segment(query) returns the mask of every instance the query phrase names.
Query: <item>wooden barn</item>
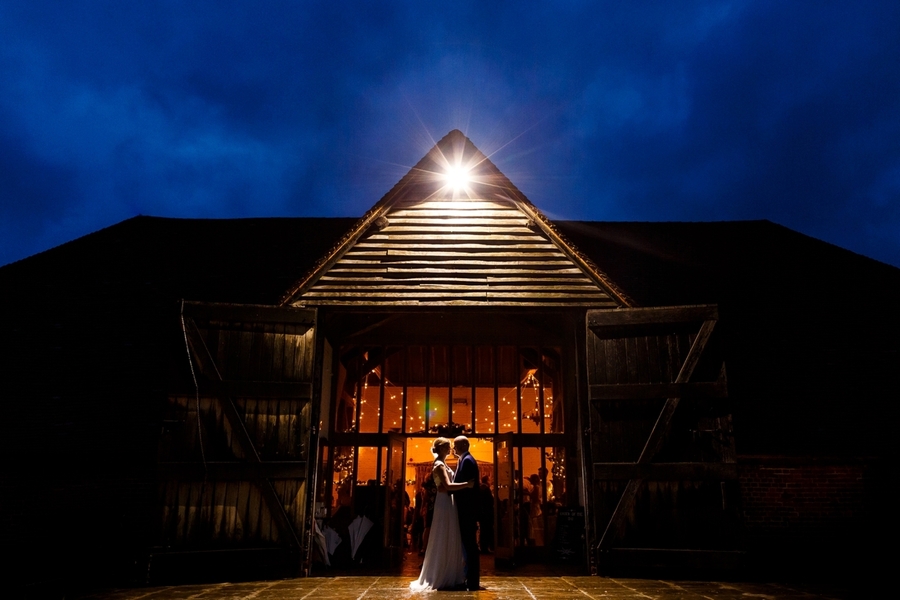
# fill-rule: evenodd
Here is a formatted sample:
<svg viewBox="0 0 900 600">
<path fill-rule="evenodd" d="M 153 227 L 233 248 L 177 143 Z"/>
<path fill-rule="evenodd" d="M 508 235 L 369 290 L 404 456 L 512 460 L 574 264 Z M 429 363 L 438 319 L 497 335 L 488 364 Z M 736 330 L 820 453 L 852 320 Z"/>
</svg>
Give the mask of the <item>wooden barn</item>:
<svg viewBox="0 0 900 600">
<path fill-rule="evenodd" d="M 493 518 L 480 534 L 496 569 L 560 561 L 584 573 L 799 568 L 814 559 L 819 568 L 878 566 L 877 544 L 893 483 L 900 360 L 900 270 L 764 221 L 696 223 L 555 222 L 548 219 L 460 131 L 452 131 L 361 218 L 194 219 L 134 218 L 0 269 L 3 308 L 0 395 L 3 405 L 2 545 L 15 550 L 3 568 L 24 589 L 293 576 L 399 570 L 420 545 L 416 516 L 432 438 L 467 434 L 491 495 Z"/>
</svg>

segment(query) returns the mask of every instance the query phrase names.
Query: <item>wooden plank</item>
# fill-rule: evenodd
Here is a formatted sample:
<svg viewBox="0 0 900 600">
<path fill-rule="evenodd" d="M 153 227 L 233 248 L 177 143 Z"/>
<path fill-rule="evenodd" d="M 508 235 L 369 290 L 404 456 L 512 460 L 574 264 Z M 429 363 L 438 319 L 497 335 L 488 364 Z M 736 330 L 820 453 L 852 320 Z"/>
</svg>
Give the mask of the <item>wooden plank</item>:
<svg viewBox="0 0 900 600">
<path fill-rule="evenodd" d="M 259 465 L 261 460 L 242 418 L 232 398 L 228 396 L 219 397 L 219 404 L 229 425 L 235 443 L 240 452 L 235 452 L 248 460 L 251 465 Z M 296 548 L 302 547 L 300 541 L 284 510 L 273 490 L 267 478 L 258 479 L 261 495 L 271 514 L 277 526 L 286 539 L 287 543 Z M 246 337 L 241 344 L 242 350 L 246 350 L 247 342 Z M 304 310 L 308 314 L 315 314 L 314 311 Z M 202 356 L 202 353 L 194 353 L 198 355 Z M 191 334 L 188 341 L 192 339 Z"/>
<path fill-rule="evenodd" d="M 360 300 L 332 299 L 326 298 L 322 299 L 312 299 L 307 303 L 311 306 L 337 305 L 344 306 L 419 306 L 425 305 L 432 306 L 482 306 L 486 305 L 508 307 L 533 307 L 537 306 L 544 307 L 595 307 L 599 304 L 611 306 L 618 306 L 614 301 L 602 302 L 595 300 L 578 301 L 574 300 L 561 301 L 555 300 L 530 300 L 524 301 L 502 300 L 481 301 L 473 300 L 459 300 L 425 299 L 421 301 L 417 300 L 381 300 L 377 299 L 367 300 Z"/>
<path fill-rule="evenodd" d="M 520 291 L 506 291 L 485 287 L 481 289 L 468 290 L 454 289 L 443 290 L 422 286 L 420 287 L 409 287 L 404 295 L 408 299 L 428 299 L 448 297 L 455 298 L 474 298 L 478 297 L 499 298 L 545 299 L 568 298 L 585 298 L 590 296 L 609 297 L 599 290 L 588 290 L 576 292 L 552 292 L 539 289 Z M 362 291 L 348 290 L 332 290 L 322 291 L 316 290 L 306 293 L 309 298 L 327 297 L 332 298 L 376 298 L 383 295 L 393 298 L 396 294 L 378 294 L 378 289 Z"/>
<path fill-rule="evenodd" d="M 346 266 L 387 265 L 396 266 L 401 265 L 407 267 L 441 265 L 465 266 L 469 265 L 477 267 L 492 266 L 499 266 L 503 267 L 512 265 L 558 267 L 572 267 L 572 263 L 564 258 L 556 257 L 551 258 L 514 256 L 503 260 L 493 259 L 489 260 L 480 255 L 474 254 L 467 256 L 449 256 L 437 257 L 429 255 L 422 254 L 414 256 L 410 255 L 398 256 L 367 258 L 355 256 L 345 258 L 338 262 L 335 268 L 342 268 Z"/>
<path fill-rule="evenodd" d="M 647 343 L 648 363 L 648 381 L 652 383 L 659 383 L 670 380 L 663 380 L 659 358 L 658 337 L 656 336 L 646 336 Z"/>
<path fill-rule="evenodd" d="M 549 272 L 543 272 L 538 274 L 533 274 L 526 277 L 518 276 L 497 277 L 491 275 L 485 276 L 479 273 L 456 273 L 452 276 L 418 276 L 414 273 L 404 274 L 394 274 L 389 278 L 379 275 L 348 275 L 323 277 L 317 287 L 328 285 L 338 286 L 345 285 L 349 282 L 355 285 L 365 286 L 372 285 L 414 285 L 428 283 L 452 283 L 466 284 L 486 282 L 490 285 L 513 285 L 518 286 L 531 283 L 542 285 L 557 283 L 561 284 L 597 287 L 594 283 L 582 274 L 572 274 L 561 276 L 557 273 Z"/>
<path fill-rule="evenodd" d="M 693 463 L 594 463 L 593 468 L 594 478 L 598 480 L 622 480 L 637 479 L 649 481 L 725 481 L 736 480 L 738 476 L 736 463 L 719 463 L 695 462 Z"/>
<path fill-rule="evenodd" d="M 481 196 L 469 198 L 464 201 L 449 201 L 445 199 L 440 200 L 435 197 L 417 200 L 416 202 L 396 205 L 391 214 L 404 213 L 413 214 L 427 210 L 459 210 L 465 213 L 482 210 L 494 210 L 503 211 L 519 215 L 524 214 L 515 204 L 504 199 Z"/>
<path fill-rule="evenodd" d="M 484 199 L 472 198 L 474 199 L 456 200 L 437 200 L 431 199 L 423 201 L 416 201 L 415 204 L 404 206 L 398 210 L 411 210 L 434 209 L 463 209 L 467 211 L 474 209 L 497 208 L 502 208 L 506 210 L 514 210 L 519 214 L 523 214 L 519 211 L 517 211 L 512 203 L 495 201 L 490 199 Z"/>
<path fill-rule="evenodd" d="M 211 481 L 254 481 L 260 478 L 295 479 L 306 478 L 307 461 L 267 461 L 256 463 L 240 461 L 206 461 L 204 470 L 204 463 L 200 462 L 176 461 L 158 462 L 158 474 L 164 479 L 170 479 L 182 481 L 197 481 L 201 482 L 207 479 Z"/>
<path fill-rule="evenodd" d="M 185 329 L 184 333 L 191 350 L 192 355 L 197 362 L 198 371 L 205 376 L 214 380 L 221 380 L 221 375 L 210 351 L 206 344 L 202 334 L 193 319 L 187 318 L 185 321 Z"/>
<path fill-rule="evenodd" d="M 455 242 L 460 241 L 481 241 L 482 243 L 490 240 L 504 242 L 516 242 L 523 243 L 530 242 L 534 244 L 548 244 L 545 239 L 535 235 L 490 233 L 480 234 L 466 234 L 430 233 L 427 238 L 417 235 L 407 235 L 402 233 L 390 234 L 379 232 L 367 238 L 370 241 L 381 241 L 390 242 L 418 240 L 426 241 L 429 240 L 446 240 Z"/>
<path fill-rule="evenodd" d="M 629 481 L 610 519 L 599 543 L 599 548 L 604 549 L 610 547 L 615 539 L 619 537 L 625 524 L 626 517 L 643 482 L 639 477 Z M 673 415 L 679 403 L 680 397 L 668 398 L 656 421 L 645 445 L 638 459 L 637 463 L 649 463 L 658 451 L 668 433 Z M 715 326 L 715 320 L 708 320 L 703 323 L 676 378 L 675 383 L 685 383 L 689 381 Z"/>
<path fill-rule="evenodd" d="M 500 261 L 508 259 L 543 259 L 552 258 L 571 262 L 560 252 L 549 251 L 541 247 L 525 249 L 517 251 L 498 251 L 494 245 L 483 249 L 474 249 L 470 248 L 451 250 L 444 249 L 439 246 L 434 251 L 399 248 L 386 248 L 380 247 L 368 249 L 357 248 L 345 254 L 341 261 L 366 257 L 376 258 L 393 257 L 429 257 L 442 258 L 465 257 L 485 259 L 494 259 Z"/>
<path fill-rule="evenodd" d="M 250 499 L 251 489 L 251 485 L 250 481 L 244 480 L 239 482 L 237 487 L 236 518 L 237 520 L 234 535 L 235 540 L 239 542 L 249 537 L 251 530 Z"/>
<path fill-rule="evenodd" d="M 546 285 L 541 281 L 528 281 L 522 282 L 518 285 L 493 285 L 487 286 L 487 282 L 477 285 L 458 283 L 443 283 L 426 281 L 419 283 L 395 284 L 396 280 L 389 280 L 392 284 L 376 285 L 368 282 L 362 285 L 353 280 L 349 280 L 346 285 L 320 285 L 313 288 L 317 293 L 322 294 L 326 292 L 355 291 L 363 292 L 367 294 L 381 290 L 438 290 L 461 291 L 481 291 L 488 289 L 495 292 L 508 291 L 522 291 L 524 287 L 533 287 L 535 291 L 553 291 L 560 292 L 567 291 L 575 293 L 593 293 L 608 296 L 604 291 L 591 284 L 581 284 L 577 282 L 567 285 Z"/>
<path fill-rule="evenodd" d="M 672 416 L 680 401 L 680 397 L 670 397 L 660 414 L 649 437 L 638 462 L 650 462 L 660 448 L 670 428 Z M 675 384 L 688 383 L 713 332 L 716 321 L 711 320 L 704 322 L 692 345 L 675 381 Z"/>
<path fill-rule="evenodd" d="M 424 215 L 406 215 L 398 216 L 396 212 L 388 215 L 389 228 L 397 226 L 426 226 L 430 227 L 447 225 L 454 226 L 482 226 L 505 227 L 525 227 L 528 222 L 528 218 L 520 213 L 515 215 L 507 214 L 489 216 L 449 215 L 445 214 L 428 216 Z"/>
<path fill-rule="evenodd" d="M 712 382 L 661 383 L 647 384 L 590 384 L 590 399 L 595 401 L 604 400 L 630 400 L 660 398 L 685 397 L 708 398 L 727 398 L 727 387 L 724 381 Z"/>
<path fill-rule="evenodd" d="M 456 242 L 452 240 L 437 242 L 430 238 L 417 241 L 404 240 L 398 241 L 377 241 L 362 240 L 354 246 L 354 251 L 376 251 L 383 250 L 387 251 L 404 250 L 428 253 L 435 251 L 487 251 L 520 253 L 541 252 L 550 252 L 555 253 L 560 251 L 553 244 L 536 238 L 528 241 L 531 243 L 507 243 L 500 240 L 480 240 L 464 242 Z"/>
<path fill-rule="evenodd" d="M 496 224 L 486 225 L 471 225 L 458 223 L 455 219 L 442 222 L 433 222 L 426 225 L 396 225 L 392 224 L 380 230 L 380 234 L 390 236 L 396 234 L 423 233 L 430 236 L 434 232 L 451 232 L 455 234 L 497 234 L 516 235 L 537 236 L 534 232 L 521 224 L 500 226 Z"/>
<path fill-rule="evenodd" d="M 690 306 L 643 308 L 639 308 L 624 310 L 607 310 L 589 311 L 587 316 L 589 328 L 600 337 L 631 337 L 673 331 L 673 324 L 688 324 L 717 319 L 717 307 L 713 305 L 694 305 Z"/>
<path fill-rule="evenodd" d="M 364 268 L 350 266 L 337 268 L 332 271 L 332 276 L 343 276 L 345 280 L 353 280 L 359 278 L 373 277 L 407 279 L 423 279 L 427 281 L 430 277 L 459 277 L 464 275 L 476 278 L 486 278 L 492 275 L 502 275 L 523 277 L 532 276 L 539 278 L 544 275 L 558 276 L 564 274 L 575 276 L 581 275 L 581 272 L 573 268 L 546 268 L 542 269 L 530 268 L 506 268 L 478 269 L 438 268 L 434 266 L 413 268 L 405 268 L 389 265 Z"/>
<path fill-rule="evenodd" d="M 209 383 L 209 389 L 213 394 L 230 396 L 236 398 L 290 398 L 306 402 L 312 398 L 312 383 L 289 381 L 217 381 Z"/>
</svg>

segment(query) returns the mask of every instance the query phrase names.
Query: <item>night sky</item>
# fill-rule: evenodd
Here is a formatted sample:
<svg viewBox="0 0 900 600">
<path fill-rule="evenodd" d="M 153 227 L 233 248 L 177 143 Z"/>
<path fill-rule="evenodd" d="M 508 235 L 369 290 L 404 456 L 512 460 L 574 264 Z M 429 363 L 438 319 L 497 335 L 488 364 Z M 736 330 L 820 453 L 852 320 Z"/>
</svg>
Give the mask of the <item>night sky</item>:
<svg viewBox="0 0 900 600">
<path fill-rule="evenodd" d="M 109 1 L 0 0 L 0 266 L 137 215 L 210 218 L 273 216 L 361 216 L 446 133 L 458 127 L 551 219 L 654 221 L 768 220 L 900 267 L 900 5 L 899 1 L 567 2 L 440 2 Z"/>
</svg>

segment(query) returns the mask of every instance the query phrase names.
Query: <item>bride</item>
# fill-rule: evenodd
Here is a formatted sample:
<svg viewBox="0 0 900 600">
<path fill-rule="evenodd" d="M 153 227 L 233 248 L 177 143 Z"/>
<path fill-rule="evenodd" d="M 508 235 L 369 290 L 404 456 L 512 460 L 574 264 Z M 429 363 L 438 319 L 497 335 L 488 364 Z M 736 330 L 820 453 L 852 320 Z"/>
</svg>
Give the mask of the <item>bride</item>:
<svg viewBox="0 0 900 600">
<path fill-rule="evenodd" d="M 419 579 L 410 583 L 410 590 L 415 591 L 423 591 L 452 588 L 465 584 L 463 549 L 460 533 L 457 510 L 452 497 L 448 492 L 473 487 L 474 482 L 452 483 L 453 471 L 446 465 L 445 460 L 451 449 L 450 439 L 440 437 L 434 440 L 431 451 L 436 457 L 433 464 L 432 476 L 437 487 L 437 493 L 431 530 Z"/>
</svg>

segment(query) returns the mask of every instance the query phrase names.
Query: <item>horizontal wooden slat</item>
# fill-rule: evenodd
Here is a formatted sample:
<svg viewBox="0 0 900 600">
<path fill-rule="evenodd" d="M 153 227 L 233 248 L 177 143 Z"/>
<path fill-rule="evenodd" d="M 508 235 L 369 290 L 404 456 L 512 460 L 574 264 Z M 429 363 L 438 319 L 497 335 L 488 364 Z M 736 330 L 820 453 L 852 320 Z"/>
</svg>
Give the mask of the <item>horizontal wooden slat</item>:
<svg viewBox="0 0 900 600">
<path fill-rule="evenodd" d="M 712 398 L 727 398 L 727 385 L 723 382 L 695 382 L 693 383 L 640 384 L 595 384 L 590 386 L 590 399 L 595 400 L 617 400 L 685 397 Z"/>
<path fill-rule="evenodd" d="M 323 285 L 366 285 L 397 284 L 402 281 L 404 285 L 412 286 L 433 283 L 457 283 L 464 284 L 481 283 L 489 285 L 515 285 L 519 287 L 527 285 L 538 285 L 542 286 L 555 283 L 562 284 L 576 283 L 581 284 L 588 282 L 595 284 L 582 274 L 560 276 L 556 273 L 547 272 L 539 274 L 532 274 L 527 277 L 505 276 L 507 277 L 487 276 L 476 273 L 455 273 L 453 277 L 440 276 L 418 277 L 413 273 L 403 277 L 393 276 L 389 279 L 379 275 L 370 276 L 342 274 L 325 276 L 320 279 Z"/>
<path fill-rule="evenodd" d="M 737 479 L 737 467 L 735 463 L 594 463 L 593 467 L 594 479 L 599 480 L 632 480 L 661 481 L 699 481 L 703 480 L 724 481 Z"/>
<path fill-rule="evenodd" d="M 589 307 L 606 306 L 613 307 L 617 306 L 616 301 L 600 301 L 592 299 L 588 301 L 571 300 L 561 301 L 556 300 L 550 301 L 531 300 L 525 301 L 496 300 L 486 301 L 458 300 L 449 299 L 445 300 L 426 299 L 422 301 L 402 299 L 379 299 L 374 297 L 369 300 L 354 300 L 356 301 L 321 299 L 323 298 L 309 299 L 307 303 L 312 306 L 326 305 L 355 306 L 422 306 L 426 304 L 430 306 L 486 306 L 509 307 L 526 307 L 530 306 L 551 307 Z"/>
<path fill-rule="evenodd" d="M 457 282 L 453 283 L 445 283 L 434 281 L 413 282 L 402 284 L 392 284 L 398 280 L 381 280 L 372 283 L 349 280 L 341 285 L 320 285 L 313 288 L 317 293 L 345 291 L 357 291 L 372 294 L 371 285 L 377 285 L 377 289 L 397 291 L 404 290 L 414 291 L 429 290 L 487 291 L 483 280 L 466 284 Z M 541 285 L 531 280 L 520 285 L 491 285 L 489 291 L 523 291 L 526 286 L 537 291 L 568 291 L 576 293 L 587 293 L 605 295 L 602 291 L 589 285 L 578 282 L 567 285 Z"/>
<path fill-rule="evenodd" d="M 219 381 L 210 383 L 211 391 L 216 394 L 236 398 L 240 397 L 251 398 L 293 398 L 306 401 L 312 399 L 312 384 L 305 382 L 250 381 Z"/>
<path fill-rule="evenodd" d="M 253 463 L 232 461 L 216 461 L 207 463 L 195 462 L 158 462 L 159 475 L 164 478 L 201 481 L 207 479 L 219 481 L 242 481 L 262 479 L 302 479 L 306 477 L 307 465 L 306 461 L 286 461 Z"/>
<path fill-rule="evenodd" d="M 280 307 L 264 305 L 254 305 L 211 303 L 185 301 L 183 309 L 184 316 L 219 321 L 266 323 L 285 323 L 301 325 L 312 327 L 315 323 L 316 314 L 314 310 L 294 307 Z"/>
<path fill-rule="evenodd" d="M 544 240 L 535 236 L 527 235 L 487 233 L 483 234 L 464 234 L 434 233 L 429 235 L 427 239 L 432 240 L 467 241 L 479 241 L 483 243 L 491 240 L 507 242 L 518 242 L 522 243 L 529 242 L 536 244 L 546 244 Z M 420 236 L 412 235 L 405 235 L 401 233 L 391 234 L 383 233 L 379 232 L 369 237 L 369 240 L 397 241 L 407 239 L 424 239 Z"/>
<path fill-rule="evenodd" d="M 532 290 L 522 291 L 495 291 L 486 288 L 482 290 L 433 290 L 418 288 L 410 288 L 402 297 L 409 299 L 426 299 L 442 297 L 465 298 L 483 297 L 488 299 L 493 298 L 527 298 L 531 297 L 536 299 L 545 298 L 578 298 L 590 295 L 603 296 L 599 291 L 585 292 L 580 294 L 560 292 L 549 292 Z M 304 296 L 310 298 L 322 297 L 341 298 L 373 297 L 372 292 L 362 291 L 320 291 L 313 289 Z"/>
<path fill-rule="evenodd" d="M 608 326 L 635 325 L 647 323 L 655 324 L 660 323 L 697 322 L 718 319 L 717 309 L 715 305 L 686 305 L 684 306 L 637 308 L 615 311 L 589 311 L 588 316 L 588 324 L 592 329 L 596 327 L 600 328 Z"/>
<path fill-rule="evenodd" d="M 527 275 L 531 274 L 540 275 L 549 272 L 560 274 L 582 274 L 577 268 L 565 268 L 549 266 L 545 268 L 522 267 L 520 268 L 511 267 L 499 268 L 484 270 L 485 276 L 492 275 Z M 405 273 L 413 270 L 420 273 L 447 274 L 453 274 L 459 271 L 457 268 L 444 269 L 436 267 L 406 268 L 399 266 L 389 266 L 384 269 L 388 273 Z M 336 269 L 332 272 L 371 272 L 376 270 L 374 269 L 368 270 L 362 269 Z"/>
<path fill-rule="evenodd" d="M 494 209 L 499 209 L 517 211 L 511 202 L 499 202 L 494 200 L 481 198 L 473 198 L 464 200 L 440 200 L 434 199 L 418 201 L 415 204 L 399 205 L 394 212 L 425 210 L 446 209 L 456 209 L 465 210 L 468 214 L 471 210 Z"/>
<path fill-rule="evenodd" d="M 502 261 L 482 259 L 476 256 L 456 258 L 454 257 L 407 256 L 390 259 L 383 258 L 369 259 L 353 257 L 343 259 L 339 264 L 344 265 L 364 266 L 369 265 L 389 265 L 394 267 L 415 268 L 431 266 L 451 266 L 455 268 L 480 267 L 494 267 L 501 266 L 505 267 L 526 266 L 530 268 L 560 268 L 564 269 L 570 266 L 572 262 L 565 260 L 555 260 L 548 258 L 531 258 L 524 260 L 520 257 L 516 260 L 511 259 Z"/>
<path fill-rule="evenodd" d="M 482 260 L 494 260 L 517 259 L 521 260 L 540 259 L 566 259 L 561 252 L 555 251 L 540 250 L 525 252 L 521 251 L 509 252 L 498 252 L 487 250 L 474 251 L 470 249 L 464 249 L 449 251 L 432 249 L 427 251 L 423 250 L 389 249 L 375 248 L 371 249 L 356 249 L 346 254 L 344 259 L 355 259 L 367 257 L 420 257 L 434 259 L 443 257 L 452 258 L 476 258 Z"/>
<path fill-rule="evenodd" d="M 304 292 L 304 300 L 312 305 L 489 306 L 574 306 L 613 307 L 610 296 L 533 223 L 533 217 L 509 200 L 476 199 L 471 201 L 429 200 L 410 205 L 397 204 L 384 215 L 386 221 L 366 233 L 313 285 Z"/>
<path fill-rule="evenodd" d="M 507 225 L 501 227 L 495 224 L 491 225 L 466 225 L 451 221 L 444 224 L 438 223 L 411 225 L 391 225 L 381 230 L 381 234 L 387 235 L 400 234 L 408 234 L 420 232 L 430 235 L 439 232 L 447 232 L 455 234 L 525 235 L 530 237 L 533 232 L 523 225 Z"/>
<path fill-rule="evenodd" d="M 402 241 L 361 242 L 354 246 L 354 251 L 383 249 L 388 250 L 407 250 L 428 253 L 435 251 L 453 250 L 464 251 L 496 251 L 526 253 L 538 252 L 542 251 L 558 253 L 558 249 L 549 242 L 542 242 L 537 239 L 531 243 L 525 244 L 504 242 L 500 240 L 477 242 L 466 242 L 456 243 L 451 240 L 447 241 L 435 241 L 423 240 L 414 242 Z"/>
<path fill-rule="evenodd" d="M 390 215 L 388 227 L 401 226 L 419 226 L 423 225 L 431 227 L 444 223 L 451 223 L 455 225 L 469 226 L 473 225 L 499 227 L 508 227 L 512 226 L 523 227 L 527 225 L 529 219 L 520 213 L 512 213 L 505 216 L 467 216 L 447 215 L 442 218 L 435 216 L 431 217 L 420 215 L 399 216 L 395 214 Z"/>
</svg>

